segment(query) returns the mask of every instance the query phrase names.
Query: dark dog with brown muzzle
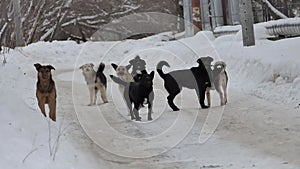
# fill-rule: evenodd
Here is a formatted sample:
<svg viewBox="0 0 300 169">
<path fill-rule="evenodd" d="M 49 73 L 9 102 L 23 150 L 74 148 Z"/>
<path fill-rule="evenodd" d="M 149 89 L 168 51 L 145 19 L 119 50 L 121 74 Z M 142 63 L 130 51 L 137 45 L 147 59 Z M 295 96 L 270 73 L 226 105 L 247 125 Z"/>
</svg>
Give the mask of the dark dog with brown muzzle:
<svg viewBox="0 0 300 169">
<path fill-rule="evenodd" d="M 53 66 L 49 65 L 42 65 L 38 63 L 34 64 L 34 65 L 38 73 L 37 76 L 38 79 L 37 83 L 36 96 L 38 101 L 38 105 L 42 113 L 46 118 L 47 116 L 45 110 L 45 104 L 48 104 L 50 112 L 49 113 L 50 118 L 54 121 L 56 121 L 56 96 L 57 98 L 56 92 L 55 83 L 52 78 L 51 69 L 55 70 L 55 68 Z"/>
</svg>

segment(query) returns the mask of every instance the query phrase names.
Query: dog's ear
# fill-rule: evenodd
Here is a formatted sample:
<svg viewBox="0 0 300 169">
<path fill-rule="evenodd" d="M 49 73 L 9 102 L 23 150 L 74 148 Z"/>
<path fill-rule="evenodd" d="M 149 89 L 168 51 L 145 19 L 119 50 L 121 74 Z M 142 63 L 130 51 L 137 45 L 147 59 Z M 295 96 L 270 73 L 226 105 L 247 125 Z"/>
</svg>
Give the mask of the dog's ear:
<svg viewBox="0 0 300 169">
<path fill-rule="evenodd" d="M 139 82 L 141 80 L 142 76 L 142 74 L 136 74 L 133 78 L 135 82 Z"/>
<path fill-rule="evenodd" d="M 54 70 L 56 69 L 51 65 L 49 65 L 45 66 L 51 70 L 53 69 Z"/>
<path fill-rule="evenodd" d="M 153 80 L 154 76 L 154 72 L 153 70 L 150 74 L 151 79 Z"/>
<path fill-rule="evenodd" d="M 143 74 L 148 74 L 146 70 L 145 69 L 140 72 Z"/>
<path fill-rule="evenodd" d="M 89 66 L 94 67 L 94 64 L 92 63 L 89 64 L 91 65 Z"/>
<path fill-rule="evenodd" d="M 203 60 L 205 62 L 206 57 L 201 57 L 203 58 L 199 58 L 197 61 L 197 63 L 203 63 Z"/>
<path fill-rule="evenodd" d="M 42 67 L 41 64 L 37 63 L 35 64 L 34 65 L 37 71 L 40 71 L 38 70 Z"/>
<path fill-rule="evenodd" d="M 117 65 L 113 63 L 111 63 L 111 66 L 116 70 L 118 66 L 119 65 Z"/>
<path fill-rule="evenodd" d="M 129 63 L 126 67 L 127 71 L 128 70 L 130 69 L 132 65 L 130 64 Z"/>
<path fill-rule="evenodd" d="M 200 57 L 198 60 L 197 58 L 197 63 L 202 63 L 202 59 Z"/>
<path fill-rule="evenodd" d="M 207 57 L 210 63 L 213 62 L 214 59 L 212 57 L 208 56 Z"/>
<path fill-rule="evenodd" d="M 135 61 L 134 59 L 133 59 L 129 61 L 129 64 L 133 65 Z"/>
<path fill-rule="evenodd" d="M 83 69 L 83 66 L 85 65 L 83 65 L 79 67 L 79 69 Z"/>
</svg>

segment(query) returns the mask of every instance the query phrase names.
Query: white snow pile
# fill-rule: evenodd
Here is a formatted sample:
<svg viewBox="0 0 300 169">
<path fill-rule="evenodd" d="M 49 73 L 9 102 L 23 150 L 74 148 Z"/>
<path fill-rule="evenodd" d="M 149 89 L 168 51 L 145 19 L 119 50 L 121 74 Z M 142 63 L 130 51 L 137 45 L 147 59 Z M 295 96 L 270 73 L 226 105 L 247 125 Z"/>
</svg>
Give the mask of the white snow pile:
<svg viewBox="0 0 300 169">
<path fill-rule="evenodd" d="M 286 105 L 286 104 L 295 105 L 299 104 L 300 100 L 300 85 L 299 87 L 300 71 L 299 46 L 300 38 L 292 38 L 276 41 L 267 40 L 266 38 L 270 37 L 267 32 L 265 26 L 265 22 L 260 24 L 256 24 L 254 28 L 255 31 L 256 45 L 251 47 L 242 47 L 242 32 L 240 31 L 235 35 L 228 35 L 219 37 L 212 42 L 216 48 L 221 59 L 227 62 L 228 66 L 229 76 L 233 77 L 229 80 L 234 83 L 235 88 L 240 89 L 248 93 L 271 101 L 279 104 Z"/>
<path fill-rule="evenodd" d="M 120 42 L 89 42 L 82 44 L 68 41 L 64 42 L 39 42 L 20 49 L 11 50 L 9 54 L 5 54 L 8 63 L 0 67 L 0 130 L 1 134 L 0 163 L 2 168 L 42 168 L 46 166 L 50 168 L 61 168 L 65 166 L 75 165 L 79 168 L 95 168 L 96 162 L 91 161 L 92 157 L 82 148 L 74 146 L 76 140 L 66 138 L 63 132 L 58 151 L 48 149 L 55 146 L 55 141 L 60 130 L 59 125 L 54 126 L 50 124 L 50 128 L 53 132 L 52 139 L 49 147 L 48 121 L 43 119 L 37 104 L 35 95 L 36 72 L 33 64 L 39 62 L 43 64 L 52 64 L 58 73 L 68 70 L 77 69 L 82 64 L 91 62 L 97 66 L 101 60 L 108 65 L 112 62 L 125 64 L 137 54 L 147 61 L 147 69 L 154 70 L 157 63 L 161 60 L 169 60 L 173 70 L 197 65 L 195 59 L 201 56 L 212 55 L 216 60 L 224 60 L 227 64 L 227 69 L 229 77 L 229 88 L 245 92 L 284 106 L 291 106 L 298 105 L 300 101 L 300 47 L 300 38 L 294 38 L 277 41 L 269 41 L 263 28 L 257 26 L 255 30 L 257 37 L 256 46 L 243 48 L 241 34 L 221 36 L 216 40 L 210 32 L 201 32 L 193 37 L 174 41 L 162 41 L 165 37 L 156 36 L 139 40 L 131 40 Z M 63 100 L 68 95 L 62 96 L 58 95 L 58 99 Z M 83 82 L 83 78 L 80 74 L 77 80 Z M 56 162 L 53 161 L 53 152 L 56 152 L 55 156 Z M 63 124 L 64 129 L 67 124 Z"/>
</svg>

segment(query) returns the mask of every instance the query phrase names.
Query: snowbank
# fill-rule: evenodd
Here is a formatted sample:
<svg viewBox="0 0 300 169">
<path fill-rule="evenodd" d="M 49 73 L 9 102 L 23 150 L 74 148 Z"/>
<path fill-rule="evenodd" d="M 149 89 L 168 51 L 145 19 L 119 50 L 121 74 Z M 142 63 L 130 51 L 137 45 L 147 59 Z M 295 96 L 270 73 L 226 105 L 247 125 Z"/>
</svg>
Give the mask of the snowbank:
<svg viewBox="0 0 300 169">
<path fill-rule="evenodd" d="M 227 62 L 228 66 L 228 70 L 233 77 L 230 81 L 235 83 L 235 86 L 250 94 L 272 101 L 276 103 L 286 105 L 286 104 L 297 105 L 300 101 L 300 95 L 298 81 L 297 79 L 300 77 L 300 60 L 298 55 L 299 49 L 300 38 L 295 38 L 285 39 L 278 41 L 270 41 L 266 39 L 269 36 L 265 28 L 265 24 L 256 24 L 255 29 L 256 45 L 251 47 L 242 47 L 242 38 L 241 31 L 235 35 L 229 35 L 220 37 L 213 41 L 221 58 Z"/>
</svg>

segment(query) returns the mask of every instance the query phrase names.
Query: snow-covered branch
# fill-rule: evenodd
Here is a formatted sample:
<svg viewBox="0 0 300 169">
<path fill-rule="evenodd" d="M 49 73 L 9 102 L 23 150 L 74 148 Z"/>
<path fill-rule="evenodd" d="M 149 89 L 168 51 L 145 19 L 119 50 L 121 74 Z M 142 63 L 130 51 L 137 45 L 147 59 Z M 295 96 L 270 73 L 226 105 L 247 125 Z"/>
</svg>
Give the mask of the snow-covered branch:
<svg viewBox="0 0 300 169">
<path fill-rule="evenodd" d="M 8 24 L 7 22 L 6 22 L 0 31 L 0 39 L 2 39 L 2 36 Z"/>
<path fill-rule="evenodd" d="M 283 14 L 283 13 L 278 10 L 267 0 L 263 0 L 263 3 L 265 3 L 271 11 L 281 19 L 287 19 L 288 17 Z"/>
</svg>

